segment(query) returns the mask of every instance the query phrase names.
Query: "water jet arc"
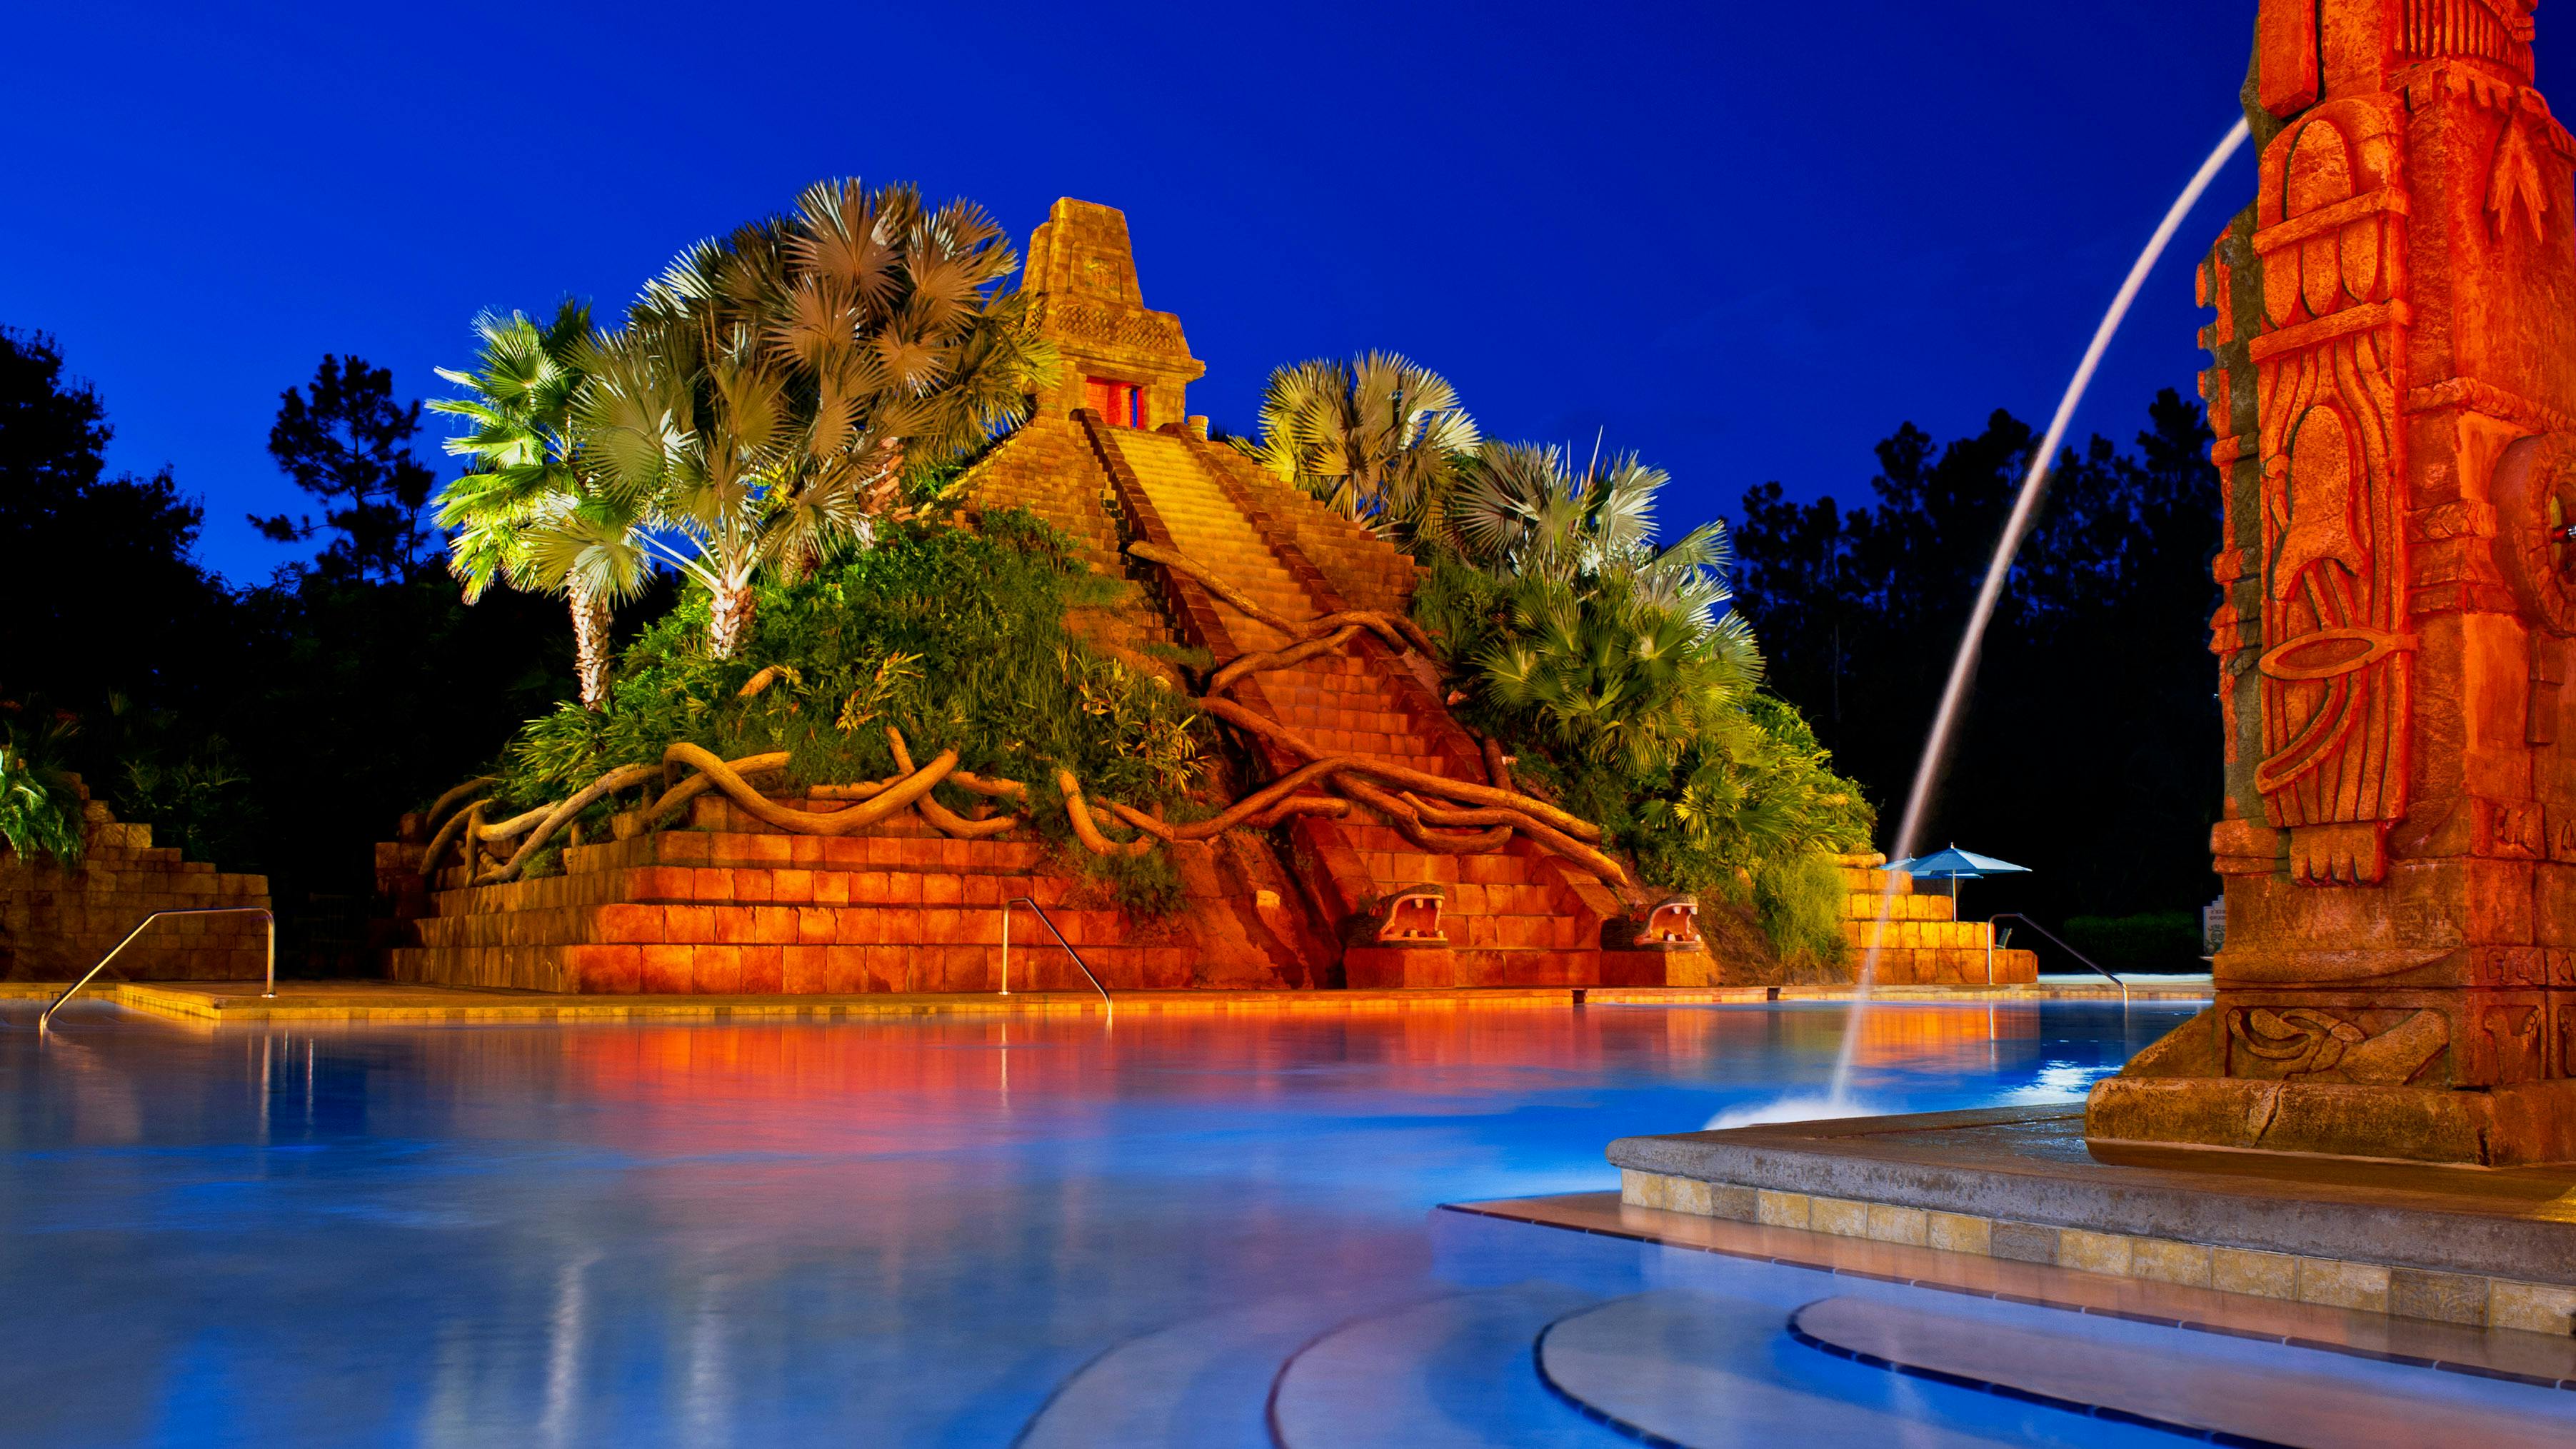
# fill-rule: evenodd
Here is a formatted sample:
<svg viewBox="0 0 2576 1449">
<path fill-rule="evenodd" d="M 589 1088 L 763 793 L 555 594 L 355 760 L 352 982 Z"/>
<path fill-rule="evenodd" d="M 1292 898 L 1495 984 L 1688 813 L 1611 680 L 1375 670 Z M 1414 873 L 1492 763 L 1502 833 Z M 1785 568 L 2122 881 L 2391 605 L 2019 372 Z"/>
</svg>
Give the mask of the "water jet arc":
<svg viewBox="0 0 2576 1449">
<path fill-rule="evenodd" d="M 1987 629 L 2014 560 L 2044 497 L 2051 469 L 2072 418 L 2132 304 L 2177 231 L 2225 165 L 2250 137 L 2249 122 L 2240 117 L 2180 194 L 2133 265 L 2097 329 L 2061 400 L 2024 478 L 1965 627 L 1893 843 L 1892 859 L 1912 857 L 1934 784 L 1954 742 L 1958 715 Z M 1847 1100 L 1852 1070 L 1893 900 L 1893 877 L 1881 891 L 1876 930 L 1865 952 L 1850 1017 L 1828 1095 L 1836 1102 Z"/>
</svg>

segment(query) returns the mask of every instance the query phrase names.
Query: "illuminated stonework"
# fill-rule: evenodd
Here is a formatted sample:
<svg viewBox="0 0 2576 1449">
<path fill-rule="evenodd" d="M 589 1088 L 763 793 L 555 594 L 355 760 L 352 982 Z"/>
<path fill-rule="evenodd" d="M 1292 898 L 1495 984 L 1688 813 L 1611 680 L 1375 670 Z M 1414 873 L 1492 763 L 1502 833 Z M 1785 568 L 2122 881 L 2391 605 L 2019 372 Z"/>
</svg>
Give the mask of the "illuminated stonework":
<svg viewBox="0 0 2576 1449">
<path fill-rule="evenodd" d="M 2225 725 L 2225 817 L 2212 836 L 2229 908 L 2215 1007 L 2095 1092 L 2088 1128 L 2094 1136 L 2501 1164 L 2576 1159 L 2576 766 L 2565 690 L 2576 605 L 2576 246 L 2568 197 L 2576 144 L 2532 85 L 2532 0 L 2263 0 L 2249 106 L 2261 152 L 2258 198 L 2222 238 L 2200 273 L 2215 364 L 2203 380 L 2229 496 L 2213 635 Z"/>
</svg>

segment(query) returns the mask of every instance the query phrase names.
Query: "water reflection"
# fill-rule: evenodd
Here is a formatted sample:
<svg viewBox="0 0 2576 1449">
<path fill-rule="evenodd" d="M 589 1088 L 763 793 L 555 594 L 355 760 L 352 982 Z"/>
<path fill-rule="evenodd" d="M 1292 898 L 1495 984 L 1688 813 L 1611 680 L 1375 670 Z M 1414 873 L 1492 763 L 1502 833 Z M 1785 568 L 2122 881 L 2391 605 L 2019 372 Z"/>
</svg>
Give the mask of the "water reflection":
<svg viewBox="0 0 2576 1449">
<path fill-rule="evenodd" d="M 1686 1129 L 1725 1109 L 1824 1084 L 1841 1037 L 1838 1007 L 1286 1013 L 1078 1021 L 207 1031 L 99 1011 L 66 1016 L 51 1039 L 1 1031 L 0 1322 L 50 1350 L 0 1366 L 0 1437 L 12 1442 L 768 1443 L 832 1435 L 876 1442 L 1006 1443 L 1055 1384 L 1113 1344 L 1252 1302 L 1346 1303 L 1423 1290 L 1436 1272 L 1424 1211 L 1441 1201 L 1610 1186 L 1601 1148 L 1615 1134 Z M 1866 1023 L 1861 1090 L 1894 1109 L 1983 1105 L 2116 1063 L 2176 1020 L 2171 1009 L 1883 1006 Z M 1238 1427 L 1258 1441 L 1258 1394 Z"/>
</svg>

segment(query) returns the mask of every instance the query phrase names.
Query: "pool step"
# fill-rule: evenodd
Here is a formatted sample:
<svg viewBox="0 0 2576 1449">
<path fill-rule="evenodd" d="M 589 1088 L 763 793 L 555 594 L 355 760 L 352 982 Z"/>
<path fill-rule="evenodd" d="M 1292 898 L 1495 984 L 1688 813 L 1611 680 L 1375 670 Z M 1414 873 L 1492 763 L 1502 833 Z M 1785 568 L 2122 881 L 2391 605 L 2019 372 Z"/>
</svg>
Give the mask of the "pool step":
<svg viewBox="0 0 2576 1449">
<path fill-rule="evenodd" d="M 1127 1341 L 1090 1361 L 1060 1384 L 1013 1442 L 1014 1449 L 1111 1449 L 1150 1444 L 1239 1445 L 1246 1449 L 1267 1449 L 1271 1441 L 1260 1410 L 1279 1367 L 1303 1345 L 1355 1317 L 1406 1305 L 1422 1296 L 1417 1289 L 1285 1296 L 1191 1319 Z"/>
<path fill-rule="evenodd" d="M 1633 1442 L 1585 1418 L 1547 1391 L 1532 1371 L 1531 1345 L 1548 1323 L 1597 1301 L 1597 1295 L 1554 1282 L 1538 1281 L 1463 1293 L 1353 1320 L 1316 1339 L 1281 1366 L 1270 1397 L 1274 1439 L 1286 1449 L 1458 1449 L 1502 1445 L 1558 1449 L 1601 1449 Z"/>
<path fill-rule="evenodd" d="M 1809 1303 L 1791 1316 L 1791 1332 L 1801 1343 L 1898 1377 L 1940 1378 L 2007 1400 L 2048 1399 L 2067 1417 L 2088 1416 L 2091 1424 L 2154 1425 L 2174 1434 L 2273 1444 L 2476 1444 L 2485 1449 L 2538 1449 L 2569 1444 L 2576 1418 L 2563 1389 L 2468 1378 L 2430 1366 L 2378 1361 L 2141 1322 L 2085 1322 L 2080 1340 L 2069 1339 L 2075 1317 L 2064 1310 L 1995 1301 L 1889 1302 L 1842 1296 Z M 1690 1329 L 1687 1318 L 1589 1332 L 1586 1372 L 1636 1382 L 1635 1366 L 1621 1357 Z M 1688 1423 L 1688 1399 L 1651 1380 L 1639 1408 L 1676 1427 Z M 1553 1335 L 1540 1351 L 1541 1368 L 1552 1374 L 1579 1372 L 1572 1353 L 1559 1365 Z"/>
</svg>

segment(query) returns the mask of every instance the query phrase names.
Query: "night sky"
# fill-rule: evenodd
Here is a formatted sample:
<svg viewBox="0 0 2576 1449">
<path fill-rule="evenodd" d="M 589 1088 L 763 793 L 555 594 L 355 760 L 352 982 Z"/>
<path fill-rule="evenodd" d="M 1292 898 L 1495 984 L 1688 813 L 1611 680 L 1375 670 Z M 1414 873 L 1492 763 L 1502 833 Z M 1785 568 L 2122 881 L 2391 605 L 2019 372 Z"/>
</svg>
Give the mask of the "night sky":
<svg viewBox="0 0 2576 1449">
<path fill-rule="evenodd" d="M 466 363 L 478 307 L 544 308 L 569 291 L 614 312 L 682 245 L 788 203 L 805 183 L 839 173 L 979 199 L 1022 240 L 1059 194 L 1117 205 L 1130 217 L 1147 305 L 1177 312 L 1208 371 L 1192 407 L 1244 431 L 1273 364 L 1376 347 L 1400 350 L 1449 375 L 1489 434 L 1634 449 L 1674 473 L 1668 520 L 1729 512 L 1746 486 L 1777 478 L 1795 495 L 1864 496 L 1875 441 L 1909 418 L 1942 438 L 1973 430 L 1998 405 L 2041 423 L 2137 247 L 2235 114 L 2254 0 L 2042 5 L 2029 0 L 1860 0 L 1672 5 L 513 5 L 313 6 L 88 4 L 14 9 L 0 116 L 10 142 L 0 201 L 0 323 L 49 330 L 111 409 L 114 468 L 170 466 L 209 505 L 202 557 L 243 583 L 288 556 L 241 519 L 303 504 L 263 451 L 277 398 L 330 350 L 389 364 L 406 396 L 443 391 L 431 367 Z M 2251 161 L 2240 156 L 2176 243 L 2076 423 L 2127 440 L 2156 387 L 2193 385 L 2191 260 L 2252 191 Z M 2567 100 L 2576 39 L 2554 48 L 2544 11 L 2542 86 Z"/>
</svg>

